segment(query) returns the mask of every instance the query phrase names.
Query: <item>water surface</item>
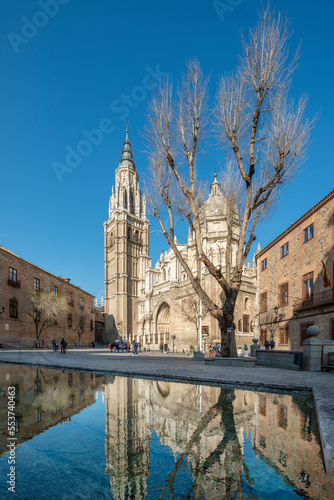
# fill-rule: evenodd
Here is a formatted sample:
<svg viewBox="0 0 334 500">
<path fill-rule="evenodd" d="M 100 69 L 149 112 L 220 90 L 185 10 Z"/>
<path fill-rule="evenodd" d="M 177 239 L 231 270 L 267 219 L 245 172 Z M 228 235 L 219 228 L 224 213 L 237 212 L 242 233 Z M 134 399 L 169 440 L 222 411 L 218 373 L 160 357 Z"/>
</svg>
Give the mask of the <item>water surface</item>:
<svg viewBox="0 0 334 500">
<path fill-rule="evenodd" d="M 334 498 L 333 480 L 324 471 L 315 412 L 312 397 L 307 393 L 284 394 L 215 386 L 195 385 L 136 378 L 105 376 L 79 372 L 1 364 L 0 434 L 0 498 L 39 499 L 194 499 L 287 499 L 308 498 L 325 500 Z M 8 399 L 12 387 L 15 387 L 15 450 L 9 453 L 8 443 L 13 442 L 7 427 Z M 8 490 L 8 476 L 14 452 L 15 462 L 15 494 Z"/>
</svg>

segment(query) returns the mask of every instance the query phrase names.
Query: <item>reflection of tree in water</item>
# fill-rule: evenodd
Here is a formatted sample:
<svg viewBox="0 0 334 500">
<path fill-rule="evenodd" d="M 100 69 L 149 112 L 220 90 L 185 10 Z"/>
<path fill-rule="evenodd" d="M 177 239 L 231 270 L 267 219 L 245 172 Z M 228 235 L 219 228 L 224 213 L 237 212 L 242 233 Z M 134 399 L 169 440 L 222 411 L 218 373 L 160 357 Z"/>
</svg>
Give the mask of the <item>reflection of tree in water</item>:
<svg viewBox="0 0 334 500">
<path fill-rule="evenodd" d="M 43 370 L 39 368 L 36 368 L 35 391 L 36 397 L 33 402 L 32 407 L 34 410 L 50 411 L 56 408 L 60 409 L 69 407 L 69 405 L 71 394 L 71 388 L 59 381 L 58 377 L 46 377 Z M 40 383 L 43 379 L 43 384 Z"/>
<path fill-rule="evenodd" d="M 173 499 L 174 491 L 174 482 L 177 473 L 186 459 L 195 455 L 194 450 L 199 444 L 202 434 L 216 417 L 221 416 L 221 423 L 220 427 L 223 432 L 223 438 L 216 447 L 203 462 L 197 461 L 193 468 L 194 478 L 193 486 L 186 496 L 190 498 L 193 493 L 197 499 L 204 498 L 222 498 L 223 493 L 225 498 L 232 498 L 236 492 L 242 493 L 243 471 L 250 488 L 252 482 L 246 465 L 244 462 L 242 451 L 239 441 L 235 424 L 233 402 L 235 398 L 234 389 L 227 389 L 221 388 L 217 403 L 212 406 L 206 413 L 200 421 L 196 429 L 193 433 L 185 449 L 180 456 L 168 478 L 167 484 L 159 497 L 160 500 L 169 488 Z M 251 498 L 255 497 L 251 491 Z"/>
</svg>

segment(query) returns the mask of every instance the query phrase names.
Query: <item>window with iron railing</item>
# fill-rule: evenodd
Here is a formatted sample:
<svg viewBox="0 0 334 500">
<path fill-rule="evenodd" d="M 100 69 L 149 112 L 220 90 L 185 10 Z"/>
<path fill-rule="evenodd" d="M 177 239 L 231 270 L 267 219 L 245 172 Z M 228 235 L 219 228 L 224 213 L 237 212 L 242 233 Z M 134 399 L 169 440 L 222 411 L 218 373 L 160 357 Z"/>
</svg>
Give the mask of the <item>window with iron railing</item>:
<svg viewBox="0 0 334 500">
<path fill-rule="evenodd" d="M 314 285 L 313 280 L 313 272 L 312 272 L 305 274 L 303 277 L 303 285 L 302 296 L 304 304 L 311 303 L 313 302 L 313 289 Z"/>
<path fill-rule="evenodd" d="M 279 306 L 282 307 L 288 305 L 288 297 L 289 289 L 288 282 L 279 285 Z"/>
<path fill-rule="evenodd" d="M 267 310 L 267 292 L 265 292 L 260 294 L 260 312 L 266 312 Z"/>
<path fill-rule="evenodd" d="M 18 301 L 14 299 L 10 299 L 9 302 L 9 314 L 10 318 L 17 319 L 18 317 Z"/>
<path fill-rule="evenodd" d="M 279 344 L 282 345 L 288 345 L 289 343 L 288 326 L 286 325 L 282 327 L 280 327 L 279 332 Z"/>
</svg>

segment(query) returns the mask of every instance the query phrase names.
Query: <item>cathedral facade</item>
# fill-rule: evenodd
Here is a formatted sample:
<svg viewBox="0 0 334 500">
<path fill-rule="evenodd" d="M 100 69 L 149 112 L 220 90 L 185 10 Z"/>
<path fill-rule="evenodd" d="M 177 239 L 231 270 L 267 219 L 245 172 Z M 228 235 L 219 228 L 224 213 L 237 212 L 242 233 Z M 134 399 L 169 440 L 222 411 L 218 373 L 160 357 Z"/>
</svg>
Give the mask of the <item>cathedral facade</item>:
<svg viewBox="0 0 334 500">
<path fill-rule="evenodd" d="M 200 330 L 203 335 L 203 350 L 220 341 L 220 333 L 217 320 L 205 311 L 193 289 L 186 274 L 171 248 L 161 254 L 159 260 L 153 268 L 149 254 L 149 222 L 146 209 L 146 200 L 140 190 L 138 174 L 134 160 L 127 129 L 120 161 L 115 173 L 115 181 L 110 199 L 108 220 L 104 224 L 105 288 L 105 328 L 107 342 L 119 340 L 139 341 L 143 348 L 157 349 L 162 345 L 178 352 L 187 351 L 200 346 Z M 209 198 L 203 203 L 201 215 L 203 246 L 211 260 L 224 271 L 227 234 L 227 212 L 225 199 L 221 192 L 221 187 L 215 176 L 210 188 Z M 234 319 L 237 347 L 250 344 L 254 334 L 256 306 L 256 272 L 254 258 L 252 265 L 249 261 L 244 268 L 242 286 L 238 296 Z M 203 267 L 201 279 L 202 285 L 211 298 L 219 304 L 221 290 L 216 282 Z M 186 243 L 177 243 L 178 248 L 194 272 L 196 268 L 194 240 L 190 231 Z M 233 221 L 232 265 L 235 260 L 239 230 L 238 219 Z"/>
</svg>

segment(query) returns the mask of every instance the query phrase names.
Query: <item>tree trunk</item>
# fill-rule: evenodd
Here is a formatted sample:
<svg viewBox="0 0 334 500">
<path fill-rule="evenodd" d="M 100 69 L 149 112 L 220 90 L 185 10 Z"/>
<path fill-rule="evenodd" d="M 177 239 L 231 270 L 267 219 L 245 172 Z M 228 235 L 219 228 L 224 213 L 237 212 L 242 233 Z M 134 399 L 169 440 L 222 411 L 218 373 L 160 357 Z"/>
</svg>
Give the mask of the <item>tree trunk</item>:
<svg viewBox="0 0 334 500">
<path fill-rule="evenodd" d="M 35 321 L 35 325 L 36 341 L 36 346 L 37 348 L 37 344 L 39 341 L 40 333 L 38 323 L 38 321 Z"/>
<path fill-rule="evenodd" d="M 234 316 L 234 312 L 237 294 L 238 292 L 232 289 L 230 294 L 225 293 L 225 301 L 222 308 L 223 310 L 223 314 L 218 320 L 221 336 L 221 353 L 222 357 L 237 357 L 235 336 L 233 320 Z"/>
</svg>

